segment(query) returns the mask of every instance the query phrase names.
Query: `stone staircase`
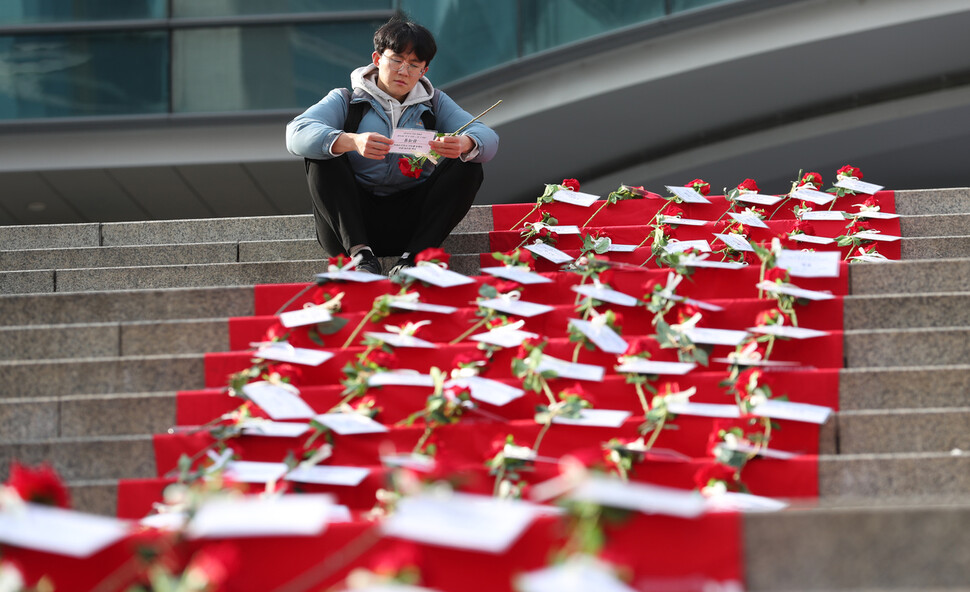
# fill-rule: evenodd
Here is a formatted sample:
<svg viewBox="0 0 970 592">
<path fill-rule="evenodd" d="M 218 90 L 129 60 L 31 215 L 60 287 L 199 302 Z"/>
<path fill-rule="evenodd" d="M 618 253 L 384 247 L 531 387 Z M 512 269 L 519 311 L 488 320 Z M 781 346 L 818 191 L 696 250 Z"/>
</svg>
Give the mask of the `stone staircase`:
<svg viewBox="0 0 970 592">
<path fill-rule="evenodd" d="M 151 435 L 175 424 L 175 391 L 203 388 L 203 354 L 228 349 L 227 318 L 253 314 L 253 284 L 309 281 L 323 266 L 310 215 L 273 217 L 0 228 L 0 376 L 0 478 L 5 478 L 11 459 L 31 463 L 49 461 L 70 484 L 77 509 L 113 515 L 117 479 L 155 476 Z M 845 299 L 845 362 L 840 381 L 841 411 L 826 425 L 819 467 L 820 500 L 782 513 L 745 516 L 746 573 L 751 590 L 895 589 L 956 589 L 970 585 L 970 401 L 970 188 L 897 192 L 897 209 L 902 217 L 902 262 L 851 266 L 851 296 Z M 488 250 L 489 207 L 476 207 L 444 246 L 453 254 L 452 267 L 465 274 L 478 272 L 478 253 Z"/>
</svg>

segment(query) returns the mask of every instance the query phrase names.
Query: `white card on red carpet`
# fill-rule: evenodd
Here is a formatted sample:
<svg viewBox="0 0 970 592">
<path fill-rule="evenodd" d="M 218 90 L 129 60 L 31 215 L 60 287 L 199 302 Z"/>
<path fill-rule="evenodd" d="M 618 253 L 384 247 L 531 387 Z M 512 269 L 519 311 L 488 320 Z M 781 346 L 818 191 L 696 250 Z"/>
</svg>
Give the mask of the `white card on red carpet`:
<svg viewBox="0 0 970 592">
<path fill-rule="evenodd" d="M 754 193 L 743 193 L 738 195 L 737 200 L 758 205 L 771 206 L 781 201 L 784 197 Z"/>
<path fill-rule="evenodd" d="M 318 366 L 334 357 L 334 354 L 326 351 L 294 347 L 288 343 L 282 342 L 278 342 L 265 346 L 261 347 L 254 353 L 254 357 L 271 360 L 313 366 Z"/>
<path fill-rule="evenodd" d="M 389 431 L 387 427 L 380 423 L 364 415 L 357 413 L 328 413 L 316 415 L 315 419 L 322 424 L 340 435 L 351 435 L 377 433 L 383 433 Z"/>
<path fill-rule="evenodd" d="M 791 197 L 798 200 L 805 201 L 818 205 L 826 205 L 835 199 L 837 195 L 810 189 L 798 189 L 790 193 Z"/>
<path fill-rule="evenodd" d="M 287 328 L 297 327 L 330 321 L 333 318 L 330 312 L 325 306 L 311 306 L 292 311 L 286 312 L 279 315 L 280 320 L 282 325 Z"/>
<path fill-rule="evenodd" d="M 497 277 L 526 285 L 550 283 L 554 280 L 536 273 L 524 268 L 508 266 L 496 266 L 494 267 L 485 267 L 481 269 L 482 272 Z"/>
<path fill-rule="evenodd" d="M 701 194 L 691 187 L 671 186 L 665 186 L 668 191 L 679 198 L 685 203 L 709 204 L 712 203 Z"/>
<path fill-rule="evenodd" d="M 413 370 L 394 370 L 392 371 L 374 373 L 368 377 L 368 386 L 402 386 L 433 387 L 435 382 L 430 374 L 423 374 Z"/>
<path fill-rule="evenodd" d="M 598 382 L 602 381 L 605 374 L 605 369 L 600 366 L 578 363 L 573 363 L 546 355 L 543 355 L 538 366 L 540 372 L 547 371 L 551 371 L 555 372 L 557 377 Z"/>
<path fill-rule="evenodd" d="M 55 554 L 80 558 L 88 557 L 127 536 L 130 531 L 129 523 L 118 519 L 78 512 L 66 509 L 30 503 L 25 503 L 21 511 L 12 510 L 0 512 L 0 541 L 13 546 Z"/>
<path fill-rule="evenodd" d="M 579 418 L 570 418 L 559 416 L 554 416 L 551 423 L 566 425 L 596 427 L 606 427 L 619 428 L 632 415 L 631 412 L 624 410 L 602 409 L 581 409 Z"/>
<path fill-rule="evenodd" d="M 869 183 L 853 178 L 842 178 L 834 185 L 837 187 L 851 190 L 857 193 L 872 195 L 885 188 L 883 186 Z"/>
<path fill-rule="evenodd" d="M 640 303 L 636 298 L 622 292 L 607 287 L 591 284 L 573 285 L 571 290 L 582 295 L 593 298 L 600 301 L 618 305 L 632 307 L 636 306 Z"/>
<path fill-rule="evenodd" d="M 472 398 L 495 406 L 503 406 L 525 394 L 524 390 L 498 381 L 478 376 L 458 377 L 444 384 L 446 388 L 453 385 L 469 389 Z"/>
<path fill-rule="evenodd" d="M 597 324 L 590 321 L 586 321 L 578 319 L 570 319 L 569 324 L 575 327 L 597 347 L 603 352 L 615 354 L 622 354 L 630 347 L 624 339 L 606 324 Z"/>
<path fill-rule="evenodd" d="M 768 228 L 768 225 L 756 215 L 748 212 L 728 212 L 728 215 L 735 220 L 743 225 L 760 228 Z"/>
<path fill-rule="evenodd" d="M 763 325 L 749 328 L 746 330 L 752 333 L 795 339 L 807 339 L 829 335 L 827 332 L 788 325 Z"/>
<path fill-rule="evenodd" d="M 507 314 L 525 317 L 532 317 L 552 311 L 554 307 L 548 305 L 507 298 L 498 297 L 479 301 L 478 306 L 498 311 Z"/>
<path fill-rule="evenodd" d="M 394 347 L 413 348 L 434 348 L 435 344 L 411 335 L 386 332 L 365 332 L 364 336 L 379 340 Z"/>
<path fill-rule="evenodd" d="M 452 287 L 474 283 L 475 280 L 466 276 L 441 267 L 437 265 L 419 265 L 412 267 L 403 269 L 400 273 L 435 286 L 445 288 Z"/>
<path fill-rule="evenodd" d="M 550 261 L 555 264 L 559 264 L 563 263 L 572 262 L 574 258 L 560 250 L 550 245 L 541 242 L 530 244 L 524 247 L 534 254 Z"/>
<path fill-rule="evenodd" d="M 754 252 L 754 250 L 746 238 L 738 234 L 730 233 L 715 233 L 714 236 L 721 240 L 725 244 L 733 250 L 743 252 Z"/>
<path fill-rule="evenodd" d="M 308 419 L 315 415 L 314 410 L 298 395 L 282 387 L 266 381 L 256 381 L 244 385 L 242 389 L 244 395 L 250 399 L 270 417 L 275 420 L 296 419 Z"/>
<path fill-rule="evenodd" d="M 697 367 L 696 363 L 655 361 L 641 358 L 628 358 L 615 369 L 619 372 L 651 375 L 685 375 Z"/>
<path fill-rule="evenodd" d="M 662 249 L 667 253 L 677 253 L 692 249 L 703 252 L 711 252 L 711 247 L 707 240 L 693 240 L 679 241 L 675 239 L 671 239 Z"/>
<path fill-rule="evenodd" d="M 790 284 L 781 284 L 776 282 L 766 281 L 757 283 L 756 288 L 769 292 L 783 294 L 815 301 L 828 300 L 835 298 L 831 293 L 825 292 L 802 289 Z"/>
<path fill-rule="evenodd" d="M 601 198 L 596 195 L 570 190 L 563 190 L 561 189 L 552 195 L 553 200 L 574 205 L 585 207 L 588 207 Z"/>
<path fill-rule="evenodd" d="M 318 536 L 325 528 L 332 511 L 331 496 L 305 493 L 270 497 L 248 495 L 239 497 L 216 497 L 204 502 L 190 522 L 187 530 L 190 538 L 218 538 L 280 536 Z"/>
<path fill-rule="evenodd" d="M 398 503 L 395 511 L 383 524 L 384 535 L 430 544 L 496 554 L 503 553 L 513 544 L 540 513 L 538 506 L 519 501 L 496 499 L 490 496 L 455 493 L 434 490 L 426 493 L 401 499 Z"/>
<path fill-rule="evenodd" d="M 649 514 L 662 514 L 686 518 L 694 518 L 704 513 L 705 505 L 704 498 L 696 491 L 657 486 L 643 483 L 622 481 L 618 478 L 593 477 L 584 481 L 570 493 L 569 497 L 574 500 L 591 502 L 604 506 L 633 510 Z"/>
<path fill-rule="evenodd" d="M 828 251 L 816 252 L 785 249 L 776 257 L 776 266 L 785 269 L 794 277 L 817 278 L 838 278 L 840 273 L 841 254 L 837 251 Z"/>
</svg>

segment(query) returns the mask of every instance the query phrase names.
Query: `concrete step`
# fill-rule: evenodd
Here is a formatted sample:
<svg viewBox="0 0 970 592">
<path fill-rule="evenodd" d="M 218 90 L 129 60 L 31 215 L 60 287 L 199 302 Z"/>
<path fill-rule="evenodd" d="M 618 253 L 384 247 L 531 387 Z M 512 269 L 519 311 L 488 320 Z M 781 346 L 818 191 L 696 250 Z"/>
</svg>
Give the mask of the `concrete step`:
<svg viewBox="0 0 970 592">
<path fill-rule="evenodd" d="M 970 422 L 970 407 L 951 407 L 947 408 L 934 408 L 842 411 L 837 416 L 838 453 L 843 454 L 936 452 L 970 451 L 970 430 L 966 430 Z"/>
<path fill-rule="evenodd" d="M 149 392 L 199 389 L 204 387 L 204 355 L 192 354 L 69 359 L 33 361 L 0 361 L 0 382 L 4 387 L 0 394 L 2 400 L 82 394 L 103 394 Z"/>
<path fill-rule="evenodd" d="M 970 526 L 970 507 L 965 498 L 958 500 L 897 501 L 893 503 L 879 503 L 867 498 L 865 505 L 829 505 L 824 502 L 818 507 L 798 507 L 778 513 L 746 514 L 743 519 L 746 590 L 780 592 L 849 590 L 874 592 L 882 590 L 923 592 L 966 590 L 969 573 L 966 559 L 970 554 L 970 539 L 965 535 Z"/>
<path fill-rule="evenodd" d="M 843 326 L 846 331 L 861 330 L 920 328 L 939 327 L 970 327 L 970 292 L 941 293 L 886 294 L 870 295 L 851 295 L 843 298 Z"/>
<path fill-rule="evenodd" d="M 846 331 L 844 335 L 844 347 L 845 367 L 852 368 L 935 366 L 944 366 L 961 364 L 970 358 L 970 328 L 958 327 L 957 328 L 893 329 Z"/>
<path fill-rule="evenodd" d="M 931 237 L 964 236 L 970 233 L 970 213 L 952 213 L 948 214 L 929 214 L 901 216 L 900 221 L 901 235 L 908 238 Z"/>
<path fill-rule="evenodd" d="M 941 188 L 937 189 L 911 190 L 895 191 L 896 212 L 902 215 L 929 215 L 963 213 L 970 213 L 970 188 Z"/>
<path fill-rule="evenodd" d="M 951 258 L 902 261 L 892 261 L 875 264 L 854 264 L 850 266 L 849 285 L 851 294 L 857 296 L 881 294 L 930 294 L 960 292 L 966 291 L 970 274 L 970 258 Z"/>
<path fill-rule="evenodd" d="M 84 324 L 0 327 L 0 360 L 39 360 L 116 357 L 227 351 L 229 343 L 228 318 L 215 319 L 203 319 Z"/>
<path fill-rule="evenodd" d="M 93 268 L 216 263 L 231 263 L 239 260 L 238 245 L 234 243 L 201 243 L 193 244 L 110 247 L 84 247 L 6 251 L 0 251 L 0 270 L 12 271 L 75 269 Z"/>
<path fill-rule="evenodd" d="M 253 287 L 176 288 L 147 290 L 101 291 L 63 293 L 0 295 L 0 326 L 51 325 L 174 320 L 254 315 Z"/>
</svg>

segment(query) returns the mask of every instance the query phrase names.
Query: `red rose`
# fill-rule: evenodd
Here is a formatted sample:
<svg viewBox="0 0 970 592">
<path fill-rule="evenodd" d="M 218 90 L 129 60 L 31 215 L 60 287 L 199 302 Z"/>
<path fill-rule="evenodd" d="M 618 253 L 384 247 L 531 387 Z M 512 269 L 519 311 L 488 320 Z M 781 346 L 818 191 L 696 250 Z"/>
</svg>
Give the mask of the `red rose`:
<svg viewBox="0 0 970 592">
<path fill-rule="evenodd" d="M 674 205 L 669 205 L 665 211 L 664 215 L 670 217 L 683 217 L 684 211 L 680 208 Z"/>
<path fill-rule="evenodd" d="M 782 315 L 781 311 L 776 308 L 762 311 L 756 315 L 755 326 L 762 326 L 775 323 Z"/>
<path fill-rule="evenodd" d="M 236 545 L 228 542 L 219 542 L 206 545 L 193 556 L 186 569 L 186 573 L 191 572 L 207 582 L 206 590 L 221 590 L 229 577 L 238 570 L 240 562 L 240 551 Z"/>
<path fill-rule="evenodd" d="M 759 189 L 756 183 L 753 179 L 748 178 L 738 185 L 737 188 L 739 190 L 743 190 L 758 193 Z"/>
<path fill-rule="evenodd" d="M 765 281 L 774 282 L 779 281 L 777 280 L 786 281 L 787 280 L 788 274 L 786 269 L 778 267 L 774 267 L 769 269 L 765 273 Z"/>
<path fill-rule="evenodd" d="M 846 165 L 837 170 L 837 175 L 852 177 L 861 180 L 863 177 L 861 170 L 856 167 L 850 165 Z"/>
<path fill-rule="evenodd" d="M 643 337 L 633 338 L 628 344 L 628 347 L 623 354 L 625 356 L 641 356 L 645 353 L 648 358 L 656 349 L 656 342 L 653 338 Z"/>
<path fill-rule="evenodd" d="M 691 304 L 682 304 L 677 304 L 677 317 L 679 323 L 684 323 L 700 311 L 697 307 Z"/>
<path fill-rule="evenodd" d="M 447 264 L 450 259 L 450 255 L 442 249 L 438 248 L 428 248 L 418 253 L 415 257 L 415 263 L 424 261 L 428 262 L 432 262 L 436 261 Z"/>
<path fill-rule="evenodd" d="M 418 178 L 421 176 L 422 168 L 413 166 L 407 157 L 401 157 L 398 162 L 399 169 L 403 175 L 413 178 Z"/>
<path fill-rule="evenodd" d="M 451 365 L 455 367 L 473 365 L 477 365 L 488 361 L 488 358 L 482 350 L 477 350 L 477 349 L 460 353 L 455 356 Z"/>
<path fill-rule="evenodd" d="M 692 188 L 700 194 L 705 196 L 709 194 L 710 190 L 710 184 L 703 180 L 698 178 L 692 181 L 684 186 Z"/>
<path fill-rule="evenodd" d="M 281 379 L 287 379 L 291 384 L 295 384 L 299 383 L 302 377 L 302 369 L 299 367 L 289 363 L 277 363 L 269 365 L 266 372 L 279 374 Z"/>
<path fill-rule="evenodd" d="M 376 350 L 369 353 L 365 361 L 383 368 L 392 368 L 394 359 L 393 355 L 380 350 Z"/>
<path fill-rule="evenodd" d="M 810 184 L 817 189 L 821 187 L 823 183 L 822 177 L 819 173 L 815 172 L 810 172 L 803 175 L 800 183 L 803 185 Z"/>
<path fill-rule="evenodd" d="M 866 199 L 862 205 L 869 208 L 880 207 L 879 201 L 873 194 L 866 198 Z"/>
<path fill-rule="evenodd" d="M 697 471 L 694 476 L 694 484 L 699 490 L 707 487 L 712 480 L 719 481 L 724 481 L 730 484 L 736 482 L 737 478 L 735 469 L 716 462 L 712 462 L 704 466 Z"/>
<path fill-rule="evenodd" d="M 561 185 L 573 191 L 580 191 L 580 184 L 578 180 L 572 178 L 568 178 L 562 180 Z"/>
<path fill-rule="evenodd" d="M 871 226 L 866 220 L 855 219 L 850 225 L 847 230 L 847 234 L 853 235 L 859 232 L 872 230 Z"/>
<path fill-rule="evenodd" d="M 328 266 L 335 266 L 341 268 L 350 262 L 351 258 L 346 255 L 341 253 L 334 257 L 330 257 L 328 260 Z"/>
<path fill-rule="evenodd" d="M 53 468 L 46 463 L 34 468 L 27 467 L 14 460 L 10 467 L 10 474 L 7 485 L 13 488 L 23 500 L 28 502 L 65 508 L 70 508 L 70 497 L 67 489 Z"/>
<path fill-rule="evenodd" d="M 800 219 L 795 221 L 789 233 L 803 233 L 813 235 L 815 234 L 815 228 L 810 222 Z"/>
</svg>

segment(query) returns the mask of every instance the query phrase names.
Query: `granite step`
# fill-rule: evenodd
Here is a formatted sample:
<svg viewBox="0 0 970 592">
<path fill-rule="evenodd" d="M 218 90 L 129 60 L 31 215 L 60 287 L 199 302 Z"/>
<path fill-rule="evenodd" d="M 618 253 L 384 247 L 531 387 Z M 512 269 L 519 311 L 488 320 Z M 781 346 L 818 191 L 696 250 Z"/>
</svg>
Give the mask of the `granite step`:
<svg viewBox="0 0 970 592">
<path fill-rule="evenodd" d="M 966 563 L 970 552 L 970 539 L 965 535 L 970 526 L 970 507 L 964 495 L 957 499 L 937 498 L 877 501 L 870 498 L 857 505 L 821 503 L 818 507 L 796 507 L 782 512 L 746 514 L 743 518 L 746 587 L 750 591 L 795 592 L 843 590 L 865 591 L 924 592 L 966 590 L 970 569 Z"/>
<path fill-rule="evenodd" d="M 228 315 L 210 318 L 162 319 L 109 322 L 83 322 L 0 326 L 0 360 L 29 360 L 154 355 L 173 353 L 199 353 L 228 350 Z M 874 343 L 891 342 L 894 336 L 877 331 L 869 337 L 854 331 L 919 329 L 940 328 L 944 334 L 933 334 L 934 344 L 948 336 L 957 348 L 943 352 L 952 359 L 962 347 L 959 334 L 952 333 L 953 329 L 970 326 L 970 292 L 928 295 L 886 295 L 844 298 L 844 311 L 847 343 L 855 360 Z M 145 317 L 142 300 L 158 295 L 133 292 L 131 297 L 139 302 L 127 304 L 134 309 L 130 316 Z M 175 289 L 170 296 L 178 300 L 190 290 Z M 50 296 L 51 307 L 60 308 L 62 299 Z M 98 300 L 91 307 L 99 310 L 103 300 Z M 923 340 L 923 333 L 910 336 Z M 220 308 L 217 303 L 205 309 Z M 951 347 L 946 343 L 937 347 Z"/>
</svg>

